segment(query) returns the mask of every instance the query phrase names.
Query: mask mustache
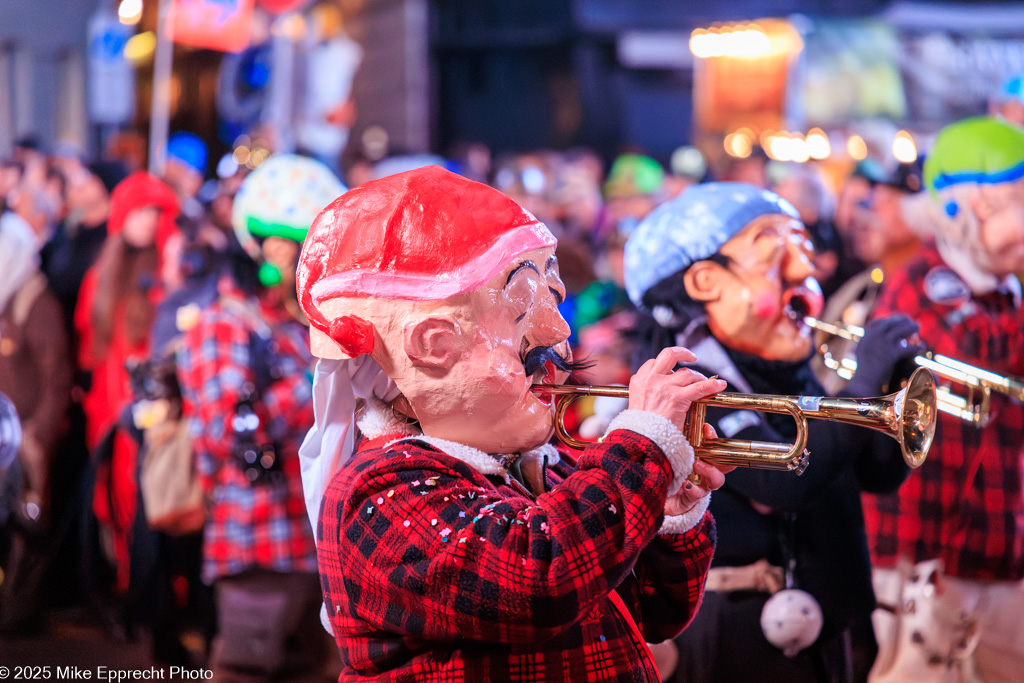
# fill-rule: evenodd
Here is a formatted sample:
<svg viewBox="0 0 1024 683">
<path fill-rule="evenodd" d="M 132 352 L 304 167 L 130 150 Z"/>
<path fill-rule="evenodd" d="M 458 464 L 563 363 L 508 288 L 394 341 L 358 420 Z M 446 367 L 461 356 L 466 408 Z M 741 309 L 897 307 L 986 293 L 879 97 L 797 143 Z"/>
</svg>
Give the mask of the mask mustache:
<svg viewBox="0 0 1024 683">
<path fill-rule="evenodd" d="M 579 382 L 578 373 L 593 366 L 593 362 L 589 360 L 570 360 L 558 353 L 554 347 L 540 346 L 530 350 L 523 359 L 525 374 L 529 377 L 544 367 L 549 360 L 557 369 L 570 373 L 570 383 Z"/>
</svg>

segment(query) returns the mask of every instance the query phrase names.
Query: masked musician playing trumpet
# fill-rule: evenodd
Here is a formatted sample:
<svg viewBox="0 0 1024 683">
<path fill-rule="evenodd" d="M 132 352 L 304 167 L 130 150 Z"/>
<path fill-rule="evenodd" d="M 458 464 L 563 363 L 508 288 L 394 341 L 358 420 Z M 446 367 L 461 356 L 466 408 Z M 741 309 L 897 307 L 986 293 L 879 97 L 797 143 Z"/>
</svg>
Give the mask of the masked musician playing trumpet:
<svg viewBox="0 0 1024 683">
<path fill-rule="evenodd" d="M 1024 582 L 1024 404 L 1010 392 L 992 391 L 986 423 L 979 425 L 942 414 L 929 460 L 893 495 L 865 496 L 864 505 L 879 602 L 889 609 L 875 614 L 881 652 L 872 677 L 874 681 L 1017 681 L 1024 664 Z M 935 242 L 884 282 L 875 315 L 901 310 L 920 322 L 922 340 L 935 352 L 1001 375 L 1024 375 L 1024 311 L 1021 307 L 1021 285 L 1011 273 L 1024 271 L 1024 130 L 998 120 L 980 117 L 952 124 L 939 133 L 924 165 L 924 182 L 934 200 L 928 222 Z"/>
<path fill-rule="evenodd" d="M 408 681 L 658 681 L 658 674 L 645 642 L 673 637 L 694 617 L 713 550 L 716 527 L 707 510 L 709 491 L 724 483 L 723 469 L 697 462 L 681 431 L 690 402 L 721 391 L 725 383 L 674 366 L 696 358 L 684 349 L 668 349 L 638 371 L 631 382 L 630 409 L 618 417 L 603 441 L 572 457 L 547 444 L 553 429 L 553 399 L 530 392 L 532 383 L 564 382 L 573 368 L 566 341 L 570 330 L 556 309 L 565 294 L 554 255 L 555 240 L 545 226 L 502 193 L 433 166 L 359 185 L 328 206 L 312 226 L 302 254 L 297 281 L 300 304 L 311 322 L 312 350 L 319 358 L 313 389 L 316 423 L 301 451 L 308 506 L 317 531 L 318 555 L 327 619 L 343 656 L 343 680 Z M 686 484 L 690 471 L 702 475 L 707 487 Z"/>
<path fill-rule="evenodd" d="M 894 490 L 908 473 L 896 442 L 866 430 L 831 421 L 808 422 L 809 468 L 799 477 L 754 469 L 737 469 L 712 499 L 711 507 L 719 523 L 719 541 L 703 605 L 692 626 L 675 641 L 679 649 L 678 681 L 863 681 L 875 653 L 870 620 L 874 600 L 859 497 L 861 490 Z M 650 358 L 667 346 L 682 344 L 695 349 L 700 372 L 717 374 L 738 392 L 821 396 L 823 392 L 810 367 L 811 330 L 787 316 L 788 306 L 821 311 L 821 292 L 813 276 L 810 240 L 792 205 L 772 193 L 742 183 L 713 183 L 693 187 L 653 211 L 632 234 L 626 247 L 626 286 L 632 300 L 648 314 L 637 333 L 640 359 Z M 849 396 L 871 397 L 882 393 L 898 361 L 916 350 L 904 341 L 918 326 L 903 316 L 870 325 L 858 356 L 861 366 L 847 390 Z M 741 410 L 708 408 L 707 419 L 722 437 L 773 442 L 790 441 L 795 427 L 791 418 Z"/>
</svg>

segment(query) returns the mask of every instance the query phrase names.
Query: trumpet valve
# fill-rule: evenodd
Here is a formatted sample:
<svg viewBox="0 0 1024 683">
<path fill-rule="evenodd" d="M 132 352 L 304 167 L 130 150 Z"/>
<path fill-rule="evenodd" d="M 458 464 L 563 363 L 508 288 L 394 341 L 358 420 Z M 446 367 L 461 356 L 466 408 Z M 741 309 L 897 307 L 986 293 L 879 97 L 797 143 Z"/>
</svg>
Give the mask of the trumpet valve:
<svg viewBox="0 0 1024 683">
<path fill-rule="evenodd" d="M 805 448 L 802 452 L 799 457 L 789 463 L 790 470 L 799 476 L 805 471 L 809 463 L 810 454 L 809 450 Z"/>
</svg>

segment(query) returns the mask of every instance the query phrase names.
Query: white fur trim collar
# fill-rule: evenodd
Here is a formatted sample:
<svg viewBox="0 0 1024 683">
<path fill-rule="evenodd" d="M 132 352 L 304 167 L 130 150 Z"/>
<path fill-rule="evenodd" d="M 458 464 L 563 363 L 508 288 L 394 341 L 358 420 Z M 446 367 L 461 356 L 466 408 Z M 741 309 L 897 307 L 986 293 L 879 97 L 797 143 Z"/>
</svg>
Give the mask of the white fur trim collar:
<svg viewBox="0 0 1024 683">
<path fill-rule="evenodd" d="M 418 430 L 412 425 L 398 418 L 391 409 L 382 402 L 375 399 L 367 399 L 367 406 L 365 411 L 356 422 L 361 433 L 368 439 L 374 439 L 393 434 L 414 435 L 419 434 Z"/>
<path fill-rule="evenodd" d="M 389 446 L 400 441 L 415 439 L 427 443 L 448 455 L 464 462 L 484 475 L 499 476 L 508 481 L 508 471 L 492 456 L 471 446 L 439 438 L 424 435 L 411 425 L 397 418 L 391 410 L 382 402 L 370 399 L 365 412 L 356 423 L 365 437 L 372 439 L 391 434 L 405 435 L 388 443 Z M 560 462 L 559 451 L 550 444 L 544 444 L 536 448 L 523 453 L 521 457 L 525 460 L 536 458 L 546 458 L 548 467 Z"/>
</svg>

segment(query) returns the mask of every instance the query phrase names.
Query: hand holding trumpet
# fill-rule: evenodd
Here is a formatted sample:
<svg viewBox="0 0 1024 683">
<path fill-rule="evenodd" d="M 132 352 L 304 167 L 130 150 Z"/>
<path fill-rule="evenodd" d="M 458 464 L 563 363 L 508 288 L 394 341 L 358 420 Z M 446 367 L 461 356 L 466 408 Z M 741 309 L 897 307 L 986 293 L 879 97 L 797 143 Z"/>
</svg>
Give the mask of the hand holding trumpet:
<svg viewBox="0 0 1024 683">
<path fill-rule="evenodd" d="M 679 363 L 688 363 L 696 361 L 696 356 L 687 349 L 680 347 L 669 347 L 660 352 L 658 356 L 645 362 L 631 379 L 629 386 L 629 408 L 659 414 L 672 422 L 681 432 L 685 433 L 689 408 L 694 401 L 717 394 L 726 388 L 727 384 L 724 380 L 706 377 L 700 373 L 688 368 L 675 369 Z M 724 483 L 724 475 L 733 470 L 735 466 L 718 466 L 695 459 L 692 480 L 688 482 L 675 494 L 666 501 L 665 515 L 683 515 L 711 491 L 720 488 Z M 704 437 L 710 439 L 718 438 L 714 428 L 709 424 L 704 424 Z"/>
</svg>

